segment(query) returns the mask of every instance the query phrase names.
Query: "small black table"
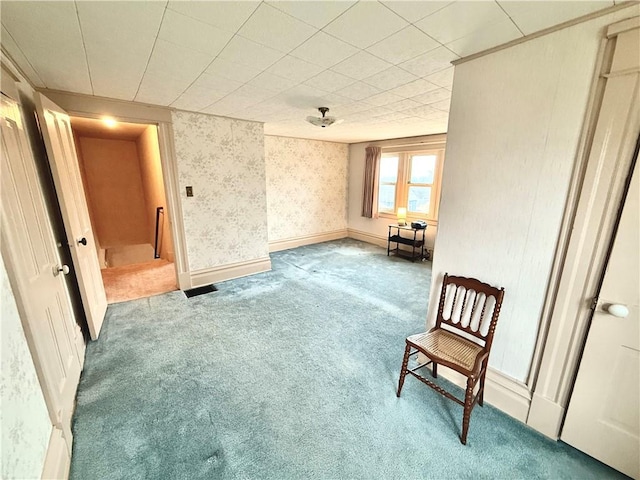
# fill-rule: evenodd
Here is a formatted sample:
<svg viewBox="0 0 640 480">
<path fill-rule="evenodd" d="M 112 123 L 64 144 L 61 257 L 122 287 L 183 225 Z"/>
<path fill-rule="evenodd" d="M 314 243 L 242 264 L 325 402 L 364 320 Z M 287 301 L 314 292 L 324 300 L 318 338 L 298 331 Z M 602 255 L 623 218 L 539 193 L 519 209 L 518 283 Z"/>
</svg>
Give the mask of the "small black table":
<svg viewBox="0 0 640 480">
<path fill-rule="evenodd" d="M 426 228 L 414 228 L 409 225 L 403 226 L 395 224 L 389 224 L 387 254 L 393 253 L 404 258 L 409 259 L 413 262 L 417 259 L 421 259 L 425 258 L 424 250 L 425 242 L 425 234 Z M 411 250 L 405 249 L 401 249 L 399 245 L 406 245 L 411 247 Z M 404 237 L 400 234 L 403 232 L 413 232 Z M 395 248 L 391 248 L 391 243 L 395 243 Z M 417 232 L 422 232 L 421 239 Z"/>
</svg>

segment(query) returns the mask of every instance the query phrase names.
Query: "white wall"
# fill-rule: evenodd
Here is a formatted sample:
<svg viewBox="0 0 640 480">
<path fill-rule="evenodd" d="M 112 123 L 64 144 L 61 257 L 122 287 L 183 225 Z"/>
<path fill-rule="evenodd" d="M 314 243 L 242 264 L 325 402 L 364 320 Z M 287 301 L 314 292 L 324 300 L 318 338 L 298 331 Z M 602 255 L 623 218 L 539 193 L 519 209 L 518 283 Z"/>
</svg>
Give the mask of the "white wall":
<svg viewBox="0 0 640 480">
<path fill-rule="evenodd" d="M 265 136 L 265 154 L 267 190 L 268 236 L 270 242 L 293 239 L 309 235 L 316 235 L 347 229 L 347 198 L 348 144 L 272 136 Z"/>
<path fill-rule="evenodd" d="M 562 30 L 459 65 L 455 71 L 442 190 L 438 233 L 436 238 L 429 320 L 434 321 L 441 278 L 444 272 L 474 277 L 505 288 L 506 293 L 490 361 L 492 367 L 520 381 L 525 381 L 529 371 L 573 166 L 575 158 L 603 26 L 632 15 L 629 8 L 619 12 Z"/>
<path fill-rule="evenodd" d="M 263 125 L 259 123 L 179 111 L 172 113 L 175 147 L 178 167 L 179 183 L 189 266 L 192 272 L 268 257 L 266 190 Z M 186 197 L 185 186 L 193 186 L 194 197 Z"/>
<path fill-rule="evenodd" d="M 0 320 L 1 324 L 0 345 L 0 423 L 1 427 L 0 446 L 1 455 L 0 474 L 1 478 L 20 478 L 25 479 L 40 478 L 52 427 L 33 363 L 4 264 L 4 259 L 0 263 Z"/>
<path fill-rule="evenodd" d="M 364 234 L 363 240 L 386 245 L 389 224 L 397 224 L 397 219 L 387 217 L 373 218 L 361 217 L 365 158 L 365 149 L 371 143 L 359 143 L 349 145 L 349 189 L 348 212 L 348 227 L 351 235 L 353 231 L 360 234 Z M 425 233 L 426 239 L 426 248 L 433 251 L 435 238 L 437 230 L 437 222 L 428 221 L 428 226 Z M 429 138 L 427 137 L 417 137 L 416 142 L 421 138 Z M 389 143 L 393 143 L 392 139 Z"/>
</svg>

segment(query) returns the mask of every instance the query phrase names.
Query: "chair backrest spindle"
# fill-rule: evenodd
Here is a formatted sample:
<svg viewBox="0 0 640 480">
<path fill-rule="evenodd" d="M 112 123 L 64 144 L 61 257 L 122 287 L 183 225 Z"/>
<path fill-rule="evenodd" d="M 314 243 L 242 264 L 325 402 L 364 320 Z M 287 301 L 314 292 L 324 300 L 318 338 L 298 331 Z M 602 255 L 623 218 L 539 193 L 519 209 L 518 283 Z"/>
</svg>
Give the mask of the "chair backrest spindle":
<svg viewBox="0 0 640 480">
<path fill-rule="evenodd" d="M 481 345 L 489 350 L 493 339 L 504 293 L 504 288 L 497 288 L 473 278 L 450 276 L 445 272 L 436 322 L 436 328 L 440 328 L 443 323 L 449 328 L 460 330 L 476 338 Z M 468 302 L 471 302 L 471 311 L 467 316 Z M 447 300 L 452 294 L 453 298 L 450 305 Z M 477 309 L 480 308 L 479 317 L 476 322 Z M 490 317 L 485 317 L 490 311 Z M 460 298 L 462 303 L 458 305 Z"/>
</svg>

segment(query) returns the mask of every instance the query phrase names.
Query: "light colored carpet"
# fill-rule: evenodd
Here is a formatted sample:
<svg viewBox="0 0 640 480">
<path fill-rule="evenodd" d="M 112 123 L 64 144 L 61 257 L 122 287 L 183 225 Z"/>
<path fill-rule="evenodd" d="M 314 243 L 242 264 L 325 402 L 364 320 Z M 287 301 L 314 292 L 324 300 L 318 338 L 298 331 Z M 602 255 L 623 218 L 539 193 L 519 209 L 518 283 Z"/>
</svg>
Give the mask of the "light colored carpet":
<svg viewBox="0 0 640 480">
<path fill-rule="evenodd" d="M 176 278 L 174 264 L 162 259 L 149 262 L 108 268 L 101 270 L 108 303 L 115 303 L 147 297 L 177 290 Z"/>
<path fill-rule="evenodd" d="M 74 442 L 71 479 L 147 479 L 455 479 L 581 479 L 624 478 L 620 474 L 563 443 L 550 440 L 486 404 L 473 410 L 467 447 L 459 443 L 462 408 L 412 378 L 407 379 L 400 399 L 395 394 L 406 336 L 424 330 L 431 270 L 429 262 L 415 263 L 386 255 L 386 250 L 352 240 L 340 240 L 272 254 L 273 271 L 217 284 L 219 291 L 187 299 L 181 291 L 109 306 L 100 339 L 88 345 L 73 424 Z M 498 329 L 511 319 L 502 317 Z"/>
</svg>

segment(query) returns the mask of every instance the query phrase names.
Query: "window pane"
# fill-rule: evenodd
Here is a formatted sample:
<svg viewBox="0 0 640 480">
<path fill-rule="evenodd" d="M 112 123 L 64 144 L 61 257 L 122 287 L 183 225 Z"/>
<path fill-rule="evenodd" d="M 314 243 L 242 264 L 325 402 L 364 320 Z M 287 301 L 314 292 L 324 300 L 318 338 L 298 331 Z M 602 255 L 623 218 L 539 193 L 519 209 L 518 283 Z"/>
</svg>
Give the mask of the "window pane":
<svg viewBox="0 0 640 480">
<path fill-rule="evenodd" d="M 378 207 L 379 211 L 394 211 L 395 207 L 395 185 L 381 185 L 379 193 L 379 205 Z"/>
<path fill-rule="evenodd" d="M 432 184 L 434 180 L 434 175 L 436 163 L 436 155 L 416 155 L 411 157 L 411 172 L 410 183 L 423 183 Z"/>
<path fill-rule="evenodd" d="M 396 183 L 397 179 L 398 169 L 398 157 L 396 156 L 394 157 L 382 157 L 380 161 L 380 182 L 389 183 Z"/>
<path fill-rule="evenodd" d="M 431 187 L 419 187 L 409 186 L 408 205 L 408 211 L 428 214 L 430 210 Z"/>
</svg>

